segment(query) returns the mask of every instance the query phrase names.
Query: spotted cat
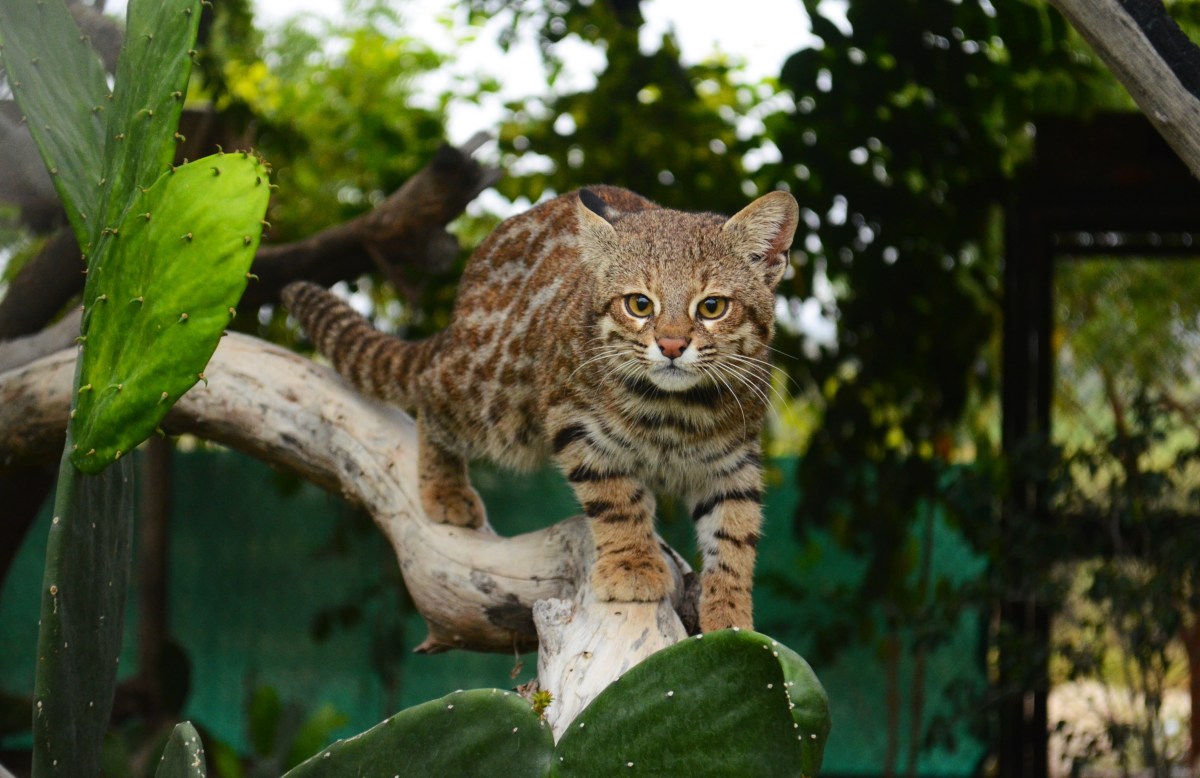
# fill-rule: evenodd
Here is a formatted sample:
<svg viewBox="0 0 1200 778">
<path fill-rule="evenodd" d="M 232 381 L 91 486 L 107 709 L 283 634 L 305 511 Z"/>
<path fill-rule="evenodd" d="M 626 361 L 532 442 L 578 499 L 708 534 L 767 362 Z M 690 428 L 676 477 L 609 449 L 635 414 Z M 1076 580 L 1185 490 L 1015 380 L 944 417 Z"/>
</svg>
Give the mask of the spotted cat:
<svg viewBox="0 0 1200 778">
<path fill-rule="evenodd" d="M 656 601 L 668 594 L 672 580 L 654 536 L 655 494 L 671 493 L 684 500 L 694 521 L 703 562 L 700 608 L 701 629 L 752 628 L 751 584 L 761 520 L 761 429 L 768 402 L 768 347 L 774 328 L 775 287 L 783 275 L 799 212 L 795 199 L 782 191 L 762 196 L 733 217 L 669 210 L 620 187 L 598 186 L 554 198 L 502 223 L 476 250 L 465 268 L 449 327 L 424 341 L 409 342 L 381 333 L 331 293 L 307 282 L 292 283 L 283 291 L 284 304 L 335 368 L 366 393 L 416 411 L 419 433 L 420 495 L 432 520 L 471 527 L 484 525 L 484 507 L 468 481 L 467 460 L 481 458 L 522 471 L 552 459 L 565 475 L 589 520 L 598 555 L 591 583 L 601 600 Z"/>
</svg>

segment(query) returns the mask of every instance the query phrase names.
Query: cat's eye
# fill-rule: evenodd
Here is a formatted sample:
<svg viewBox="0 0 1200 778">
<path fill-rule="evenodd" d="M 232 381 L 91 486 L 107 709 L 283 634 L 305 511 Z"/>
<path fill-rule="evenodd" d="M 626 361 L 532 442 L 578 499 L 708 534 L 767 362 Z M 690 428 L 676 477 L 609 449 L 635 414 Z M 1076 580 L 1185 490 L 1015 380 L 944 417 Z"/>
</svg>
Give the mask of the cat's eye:
<svg viewBox="0 0 1200 778">
<path fill-rule="evenodd" d="M 706 298 L 700 302 L 697 308 L 697 314 L 702 319 L 713 320 L 721 318 L 728 311 L 728 298 L 714 296 Z"/>
<path fill-rule="evenodd" d="M 637 293 L 626 295 L 625 300 L 626 310 L 633 316 L 639 318 L 648 318 L 653 312 L 653 303 L 647 295 Z"/>
</svg>

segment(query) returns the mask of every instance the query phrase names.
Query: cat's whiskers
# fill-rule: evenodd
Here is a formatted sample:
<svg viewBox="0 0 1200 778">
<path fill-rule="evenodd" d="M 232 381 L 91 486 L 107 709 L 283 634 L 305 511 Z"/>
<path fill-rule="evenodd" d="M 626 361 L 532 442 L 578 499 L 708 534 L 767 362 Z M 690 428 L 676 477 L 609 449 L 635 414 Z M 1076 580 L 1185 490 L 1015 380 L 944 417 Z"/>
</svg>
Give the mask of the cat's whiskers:
<svg viewBox="0 0 1200 778">
<path fill-rule="evenodd" d="M 593 356 L 582 362 L 568 375 L 568 381 L 572 378 L 582 369 L 587 365 L 593 362 L 613 357 L 621 353 L 622 349 L 616 348 L 610 348 L 597 355 Z"/>
<path fill-rule="evenodd" d="M 784 377 L 788 383 L 795 387 L 797 393 L 804 394 L 804 387 L 790 375 L 783 368 L 773 364 L 768 361 L 741 354 L 731 354 L 722 355 L 725 357 L 742 362 L 752 363 L 766 370 L 768 376 L 775 371 L 779 371 Z M 781 396 L 768 377 L 768 382 L 771 383 L 773 389 L 780 398 L 780 400 L 786 402 L 785 397 Z"/>
<path fill-rule="evenodd" d="M 743 436 L 748 435 L 748 423 L 744 408 L 737 394 L 727 380 L 714 370 L 708 369 L 716 366 L 712 365 L 705 365 L 701 363 L 697 365 L 701 373 L 711 378 L 714 378 L 726 387 L 738 406 L 743 420 Z"/>
<path fill-rule="evenodd" d="M 723 374 L 733 378 L 754 392 L 757 397 L 761 400 L 766 407 L 770 407 L 770 398 L 763 390 L 754 379 L 758 377 L 735 365 L 718 362 L 713 362 L 712 367 L 718 370 Z"/>
</svg>

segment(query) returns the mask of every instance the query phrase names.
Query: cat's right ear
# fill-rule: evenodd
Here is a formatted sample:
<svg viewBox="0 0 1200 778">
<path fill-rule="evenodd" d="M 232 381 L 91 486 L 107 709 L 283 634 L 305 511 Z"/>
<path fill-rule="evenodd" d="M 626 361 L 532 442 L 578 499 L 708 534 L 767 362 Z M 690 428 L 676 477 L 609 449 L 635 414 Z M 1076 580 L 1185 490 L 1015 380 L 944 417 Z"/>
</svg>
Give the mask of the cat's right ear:
<svg viewBox="0 0 1200 778">
<path fill-rule="evenodd" d="M 580 189 L 578 197 L 577 214 L 579 239 L 582 259 L 600 270 L 606 265 L 617 250 L 617 238 L 616 231 L 606 217 L 607 206 L 601 198 L 588 189 Z"/>
</svg>

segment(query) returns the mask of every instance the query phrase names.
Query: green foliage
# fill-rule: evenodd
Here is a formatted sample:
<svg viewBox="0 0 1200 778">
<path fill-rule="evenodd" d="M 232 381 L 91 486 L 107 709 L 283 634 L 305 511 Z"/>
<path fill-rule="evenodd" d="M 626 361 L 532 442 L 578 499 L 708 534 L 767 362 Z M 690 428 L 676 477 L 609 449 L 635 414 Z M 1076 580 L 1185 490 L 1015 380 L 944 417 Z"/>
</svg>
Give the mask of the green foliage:
<svg viewBox="0 0 1200 778">
<path fill-rule="evenodd" d="M 443 57 L 419 40 L 405 34 L 403 18 L 388 2 L 347 3 L 345 17 L 338 21 L 297 18 L 283 27 L 262 50 L 231 51 L 221 64 L 222 88 L 217 107 L 249 111 L 259 128 L 257 144 L 266 157 L 276 160 L 281 190 L 271 209 L 272 237 L 278 240 L 297 239 L 362 213 L 399 186 L 430 158 L 442 140 L 445 115 L 440 99 L 421 96 L 414 81 L 444 64 Z"/>
<path fill-rule="evenodd" d="M 203 778 L 207 774 L 203 747 L 199 734 L 190 722 L 183 722 L 174 728 L 168 741 L 155 774 L 155 778 Z"/>
<path fill-rule="evenodd" d="M 92 259 L 85 295 L 80 387 L 72 417 L 73 461 L 84 472 L 96 472 L 150 435 L 174 402 L 196 383 L 218 342 L 247 283 L 246 275 L 257 248 L 269 192 L 265 165 L 247 153 L 209 156 L 162 175 L 156 183 L 136 196 L 114 233 Z M 120 337 L 97 337 L 95 333 L 120 333 Z"/>
<path fill-rule="evenodd" d="M 97 774 L 103 737 L 108 727 L 123 633 L 122 626 L 132 550 L 133 500 L 131 460 L 127 459 L 97 475 L 79 473 L 64 453 L 60 468 L 43 581 L 33 717 L 35 776 L 57 774 L 68 765 L 82 774 Z"/>
<path fill-rule="evenodd" d="M 622 13 L 623 4 L 595 3 L 551 19 L 543 41 L 553 68 L 552 43 L 573 32 L 588 40 L 603 40 L 608 62 L 594 89 L 511 106 L 515 120 L 503 128 L 500 139 L 510 167 L 527 167 L 531 172 L 504 180 L 498 188 L 509 198 L 524 196 L 535 200 L 547 190 L 562 192 L 590 183 L 605 182 L 627 187 L 665 205 L 692 210 L 706 209 L 733 214 L 747 203 L 748 176 L 742 158 L 762 141 L 739 131 L 738 118 L 756 114 L 775 91 L 768 85 L 739 87 L 735 82 L 738 67 L 724 60 L 683 67 L 675 41 L 667 35 L 656 52 L 644 54 L 639 47 L 640 14 Z M 560 31 L 553 22 L 561 19 Z"/>
</svg>

